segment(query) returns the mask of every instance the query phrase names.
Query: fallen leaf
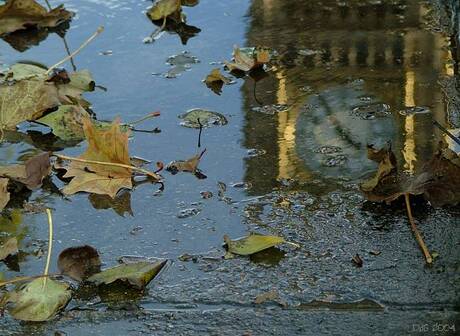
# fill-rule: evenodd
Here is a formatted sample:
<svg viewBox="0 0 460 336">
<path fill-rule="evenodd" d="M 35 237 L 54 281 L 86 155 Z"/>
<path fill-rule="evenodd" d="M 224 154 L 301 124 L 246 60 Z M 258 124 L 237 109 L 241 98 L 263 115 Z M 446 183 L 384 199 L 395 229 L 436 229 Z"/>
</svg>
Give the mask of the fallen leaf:
<svg viewBox="0 0 460 336">
<path fill-rule="evenodd" d="M 118 191 L 123 188 L 131 189 L 132 185 L 131 176 L 132 170 L 128 168 L 72 161 L 64 177 L 73 177 L 70 183 L 64 187 L 63 192 L 67 195 L 82 191 L 99 194 L 106 194 L 114 198 Z M 87 150 L 78 158 L 89 160 L 104 162 L 120 163 L 130 165 L 130 159 L 128 151 L 128 140 L 129 132 L 123 132 L 118 119 L 114 121 L 109 129 L 105 130 L 96 128 L 90 119 L 84 117 L 83 121 L 85 136 L 88 142 Z"/>
<path fill-rule="evenodd" d="M 212 70 L 210 74 L 208 74 L 204 81 L 207 87 L 217 94 L 220 95 L 222 91 L 222 88 L 224 84 L 228 85 L 232 82 L 230 78 L 226 77 L 222 74 L 218 68 L 216 68 Z"/>
<path fill-rule="evenodd" d="M 261 47 L 257 47 L 239 48 L 238 46 L 234 46 L 233 57 L 233 62 L 225 62 L 226 67 L 231 71 L 240 71 L 247 72 L 251 70 L 259 68 L 270 61 L 271 58 L 269 49 Z"/>
<path fill-rule="evenodd" d="M 99 255 L 96 249 L 88 245 L 73 247 L 67 248 L 60 253 L 57 262 L 59 271 L 77 281 L 81 281 L 95 274 L 100 272 L 101 261 L 100 260 Z"/>
<path fill-rule="evenodd" d="M 38 278 L 28 283 L 16 290 L 5 294 L 1 301 L 1 307 L 11 302 L 13 306 L 8 312 L 15 318 L 20 320 L 41 322 L 52 319 L 55 315 L 67 305 L 71 298 L 71 292 L 68 284 L 48 279 Z"/>
<path fill-rule="evenodd" d="M 8 239 L 4 244 L 0 246 L 0 260 L 5 260 L 8 256 L 13 255 L 18 253 L 18 242 L 16 237 L 11 237 L 13 238 Z"/>
<path fill-rule="evenodd" d="M 164 19 L 168 17 L 181 11 L 181 0 L 157 0 L 153 5 L 147 12 L 148 17 L 152 20 L 159 20 Z"/>
<path fill-rule="evenodd" d="M 149 282 L 159 273 L 166 263 L 166 261 L 160 261 L 156 262 L 140 262 L 125 264 L 113 267 L 91 276 L 87 280 L 88 282 L 93 283 L 98 286 L 101 285 L 108 285 L 118 281 L 126 283 L 138 289 L 142 289 L 146 287 Z"/>
<path fill-rule="evenodd" d="M 276 236 L 253 234 L 249 234 L 251 235 L 235 240 L 231 240 L 228 235 L 224 235 L 224 241 L 227 246 L 228 252 L 232 254 L 245 255 L 250 255 L 285 242 L 285 240 L 281 237 Z"/>
<path fill-rule="evenodd" d="M 40 187 L 44 178 L 49 175 L 51 171 L 50 158 L 50 152 L 46 152 L 35 156 L 27 160 L 24 164 L 20 164 L 3 167 L 0 167 L 0 176 L 7 177 L 12 180 L 19 182 L 27 186 L 31 190 L 33 190 Z"/>
<path fill-rule="evenodd" d="M 180 125 L 191 128 L 209 127 L 215 125 L 222 126 L 227 124 L 228 122 L 225 116 L 217 112 L 205 110 L 200 108 L 196 108 L 187 111 L 186 113 L 179 116 L 180 119 L 183 119 L 183 123 L 182 121 Z"/>
<path fill-rule="evenodd" d="M 83 129 L 82 118 L 89 118 L 89 114 L 85 109 L 78 105 L 61 105 L 58 110 L 38 119 L 37 122 L 41 123 L 51 128 L 53 133 L 64 141 L 81 141 L 85 138 Z"/>
<path fill-rule="evenodd" d="M 371 149 L 368 153 L 369 158 L 373 159 L 379 162 L 379 167 L 374 177 L 371 178 L 360 185 L 361 190 L 369 201 L 390 203 L 405 194 L 421 195 L 434 206 L 453 205 L 460 203 L 460 166 L 454 162 L 459 161 L 458 156 L 447 148 L 440 148 L 433 156 L 431 160 L 427 162 L 418 174 L 411 175 L 398 171 L 394 154 L 388 149 L 378 151 Z"/>
<path fill-rule="evenodd" d="M 1 212 L 8 203 L 10 199 L 10 194 L 7 189 L 8 184 L 9 180 L 8 178 L 0 178 L 0 210 Z"/>
<path fill-rule="evenodd" d="M 170 163 L 166 166 L 166 170 L 170 172 L 174 175 L 178 173 L 179 172 L 189 172 L 196 175 L 199 178 L 206 178 L 206 177 L 198 168 L 200 161 L 206 150 L 206 149 L 199 154 L 198 154 L 187 160 L 181 161 L 183 160 L 174 161 Z"/>
<path fill-rule="evenodd" d="M 55 27 L 71 19 L 74 14 L 64 9 L 62 5 L 53 9 L 48 12 L 45 8 L 33 0 L 10 0 L 0 7 L 0 35 L 7 34 L 19 30 L 26 29 L 30 27 L 44 28 Z"/>
</svg>

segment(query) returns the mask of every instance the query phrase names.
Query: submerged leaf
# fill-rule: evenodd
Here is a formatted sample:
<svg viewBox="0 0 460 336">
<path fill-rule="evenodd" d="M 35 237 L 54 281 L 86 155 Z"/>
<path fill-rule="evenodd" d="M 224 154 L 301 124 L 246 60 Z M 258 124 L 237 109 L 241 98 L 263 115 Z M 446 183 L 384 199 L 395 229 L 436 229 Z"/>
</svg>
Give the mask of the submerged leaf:
<svg viewBox="0 0 460 336">
<path fill-rule="evenodd" d="M 0 178 L 0 211 L 4 210 L 3 209 L 8 203 L 10 199 L 10 194 L 7 189 L 8 184 L 9 180 L 8 178 Z"/>
<path fill-rule="evenodd" d="M 21 287 L 17 290 L 6 294 L 2 300 L 2 304 L 13 303 L 13 307 L 9 311 L 14 318 L 27 321 L 45 321 L 52 318 L 67 305 L 71 298 L 71 292 L 68 284 L 48 279 L 38 278 Z"/>
<path fill-rule="evenodd" d="M 72 181 L 62 190 L 67 194 L 73 194 L 77 192 L 82 191 L 100 194 L 107 194 L 113 198 L 120 189 L 124 188 L 131 189 L 132 187 L 131 175 L 132 171 L 128 168 L 92 163 L 88 163 L 72 161 L 64 177 L 73 177 Z M 83 121 L 85 136 L 88 142 L 88 148 L 79 158 L 93 161 L 117 163 L 130 165 L 130 159 L 128 151 L 128 140 L 129 132 L 123 132 L 118 119 L 114 121 L 109 129 L 97 129 L 91 120 L 84 118 Z"/>
<path fill-rule="evenodd" d="M 100 272 L 101 262 L 97 250 L 89 245 L 84 245 L 86 246 L 71 247 L 64 250 L 59 254 L 58 261 L 58 268 L 62 274 L 64 274 L 78 281 L 81 281 L 96 273 Z"/>
<path fill-rule="evenodd" d="M 88 278 L 87 281 L 96 285 L 108 285 L 117 281 L 125 282 L 138 289 L 142 289 L 146 287 L 149 282 L 159 273 L 166 263 L 166 261 L 159 261 L 154 263 L 150 262 L 139 262 L 127 264 L 124 264 L 107 269 Z"/>
<path fill-rule="evenodd" d="M 0 35 L 7 34 L 19 30 L 26 29 L 33 26 L 39 28 L 44 28 L 55 27 L 71 19 L 74 14 L 64 9 L 62 5 L 48 12 L 45 8 L 33 0 L 10 0 L 0 7 Z"/>
<path fill-rule="evenodd" d="M 0 260 L 5 260 L 8 256 L 13 255 L 18 253 L 18 242 L 16 237 L 11 237 L 13 238 L 8 239 L 4 244 L 0 246 Z"/>
<path fill-rule="evenodd" d="M 282 237 L 265 235 L 254 234 L 250 234 L 249 236 L 241 238 L 236 240 L 232 240 L 226 235 L 224 235 L 224 241 L 227 246 L 228 252 L 235 254 L 242 255 L 250 255 L 266 249 L 280 244 L 286 242 Z"/>
<path fill-rule="evenodd" d="M 35 156 L 29 159 L 23 164 L 13 165 L 4 167 L 0 167 L 0 176 L 8 177 L 10 179 L 21 183 L 27 186 L 31 191 L 41 186 L 43 179 L 50 174 L 51 170 L 50 159 L 50 152 L 46 152 Z"/>
</svg>

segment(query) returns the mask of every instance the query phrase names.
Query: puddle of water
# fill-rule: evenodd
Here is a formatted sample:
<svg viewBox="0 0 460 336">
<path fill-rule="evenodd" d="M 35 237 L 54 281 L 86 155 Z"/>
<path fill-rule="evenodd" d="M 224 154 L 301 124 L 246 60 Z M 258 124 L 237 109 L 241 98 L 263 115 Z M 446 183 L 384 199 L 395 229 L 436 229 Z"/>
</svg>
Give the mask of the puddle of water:
<svg viewBox="0 0 460 336">
<path fill-rule="evenodd" d="M 209 178 L 199 180 L 191 174 L 165 174 L 165 191 L 140 182 L 132 193 L 122 193 L 115 200 L 82 194 L 64 200 L 57 192 L 61 182 L 28 196 L 29 209 L 42 204 L 53 207 L 56 226 L 54 258 L 66 247 L 87 244 L 97 247 L 105 264 L 113 264 L 122 255 L 152 256 L 176 260 L 158 279 L 159 293 L 148 294 L 146 306 L 170 294 L 176 299 L 206 301 L 226 300 L 243 301 L 241 295 L 268 283 L 284 286 L 286 294 L 307 302 L 320 294 L 341 276 L 347 291 L 362 294 L 374 287 L 349 269 L 348 249 L 363 244 L 374 250 L 375 236 L 368 237 L 367 217 L 346 207 L 358 208 L 364 202 L 353 184 L 376 167 L 366 156 L 366 144 L 381 146 L 390 141 L 405 171 L 414 172 L 433 154 L 437 140 L 445 137 L 432 123 L 433 118 L 448 128 L 443 95 L 437 83 L 439 76 L 452 76 L 451 60 L 445 36 L 422 28 L 427 7 L 417 1 L 339 2 L 335 1 L 257 0 L 231 3 L 204 0 L 197 6 L 185 9 L 188 24 L 199 27 L 188 40 L 167 32 L 150 44 L 141 43 L 156 27 L 143 15 L 148 3 L 135 1 L 64 0 L 64 5 L 78 12 L 64 40 L 54 33 L 20 53 L 1 40 L 0 65 L 26 59 L 52 64 L 65 56 L 65 43 L 73 50 L 102 23 L 107 29 L 75 59 L 76 67 L 90 69 L 98 83 L 108 89 L 85 95 L 100 119 L 111 119 L 118 115 L 125 121 L 136 120 L 153 111 L 161 110 L 161 116 L 148 123 L 151 128 L 160 127 L 161 133 L 136 133 L 130 141 L 130 154 L 156 161 L 169 162 L 190 157 L 207 148 L 199 166 Z M 271 228 L 310 247 L 313 255 L 270 249 L 247 259 L 237 259 L 222 266 L 220 258 L 200 264 L 175 262 L 179 256 L 222 250 L 222 235 L 243 236 L 248 230 L 261 231 Z M 276 51 L 277 62 L 264 77 L 237 79 L 235 85 L 226 86 L 221 96 L 216 95 L 201 82 L 218 63 L 230 58 L 234 44 L 245 46 L 265 46 Z M 20 237 L 20 246 L 31 253 L 20 262 L 20 272 L 5 270 L 5 277 L 41 273 L 47 235 L 46 217 L 40 213 L 12 210 L 0 218 L 1 231 L 13 232 Z M 3 163 L 12 163 L 39 144 L 41 149 L 64 149 L 43 127 L 27 131 L 21 127 L 20 131 L 8 137 L 10 143 L 2 143 L 1 159 Z M 201 148 L 197 148 L 200 123 L 191 121 L 190 127 L 181 127 L 178 117 L 198 105 L 219 113 L 217 120 L 223 127 L 205 127 L 201 136 Z M 381 262 L 386 268 L 390 262 L 398 281 L 385 282 L 384 272 L 377 272 L 395 301 L 404 280 L 414 281 L 423 272 L 400 275 L 396 261 L 388 257 Z M 331 303 L 314 302 L 304 309 L 380 310 L 373 301 Z M 439 233 L 438 241 L 446 241 L 445 255 L 456 249 L 443 231 L 432 229 L 431 234 Z M 406 235 L 412 256 L 400 258 L 405 271 L 414 266 L 408 260 L 415 259 L 411 237 Z M 169 74 L 181 76 L 172 80 L 151 73 L 165 73 L 165 59 L 173 67 Z M 398 219 L 385 217 L 394 243 L 400 236 L 393 232 Z M 66 154 L 79 155 L 84 145 L 66 149 Z M 447 287 L 432 276 L 432 288 Z M 278 192 L 278 188 L 294 191 L 290 198 Z M 404 294 L 407 301 L 415 290 L 411 286 Z M 346 190 L 347 195 L 329 193 L 338 189 Z M 313 266 L 316 275 L 304 273 Z M 366 254 L 366 267 L 373 265 Z M 294 193 L 307 188 L 309 194 Z M 337 212 L 342 218 L 332 221 Z M 45 333 L 31 326 L 33 332 Z M 343 285 L 335 283 L 339 292 Z"/>
</svg>

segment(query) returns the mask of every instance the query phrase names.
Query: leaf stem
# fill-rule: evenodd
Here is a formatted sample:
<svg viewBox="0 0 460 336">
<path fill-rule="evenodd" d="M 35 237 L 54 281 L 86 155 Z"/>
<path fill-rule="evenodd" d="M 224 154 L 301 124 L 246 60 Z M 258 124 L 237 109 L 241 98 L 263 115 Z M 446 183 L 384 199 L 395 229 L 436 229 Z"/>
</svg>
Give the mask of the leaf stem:
<svg viewBox="0 0 460 336">
<path fill-rule="evenodd" d="M 46 263 L 45 268 L 43 275 L 44 276 L 43 287 L 45 287 L 48 278 L 49 268 L 51 257 L 52 250 L 53 234 L 53 223 L 52 219 L 51 210 L 47 207 L 46 211 L 48 219 L 49 233 L 49 237 L 48 250 Z"/>
<path fill-rule="evenodd" d="M 120 163 L 107 162 L 91 160 L 84 159 L 72 157 L 64 155 L 56 154 L 52 155 L 60 159 L 80 162 L 85 163 L 97 164 L 102 165 L 109 166 L 113 166 L 125 168 L 137 171 L 156 180 L 161 180 L 161 177 L 159 175 L 144 169 L 129 165 Z"/>
<path fill-rule="evenodd" d="M 47 70 L 45 74 L 48 75 L 56 68 L 68 61 L 69 59 L 73 59 L 74 55 L 75 56 L 82 50 L 93 40 L 101 33 L 105 30 L 103 26 L 99 26 L 95 33 L 88 38 L 79 48 L 69 55 L 57 63 L 52 66 Z"/>
<path fill-rule="evenodd" d="M 422 237 L 417 227 L 416 226 L 412 213 L 410 203 L 409 193 L 405 193 L 404 195 L 405 199 L 406 207 L 409 220 L 411 227 L 411 228 L 420 247 L 425 257 L 427 263 L 430 264 L 432 263 L 432 257 L 427 247 L 424 242 Z"/>
</svg>

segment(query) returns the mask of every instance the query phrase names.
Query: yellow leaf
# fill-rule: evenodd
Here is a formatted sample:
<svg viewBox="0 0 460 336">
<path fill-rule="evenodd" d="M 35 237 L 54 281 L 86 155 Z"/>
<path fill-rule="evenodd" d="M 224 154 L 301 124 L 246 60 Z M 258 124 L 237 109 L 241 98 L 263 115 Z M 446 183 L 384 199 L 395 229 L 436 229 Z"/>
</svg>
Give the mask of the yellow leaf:
<svg viewBox="0 0 460 336">
<path fill-rule="evenodd" d="M 250 255 L 285 242 L 285 241 L 282 237 L 254 234 L 235 240 L 231 240 L 226 234 L 224 237 L 224 241 L 227 245 L 228 249 L 228 252 L 240 255 Z"/>
</svg>

